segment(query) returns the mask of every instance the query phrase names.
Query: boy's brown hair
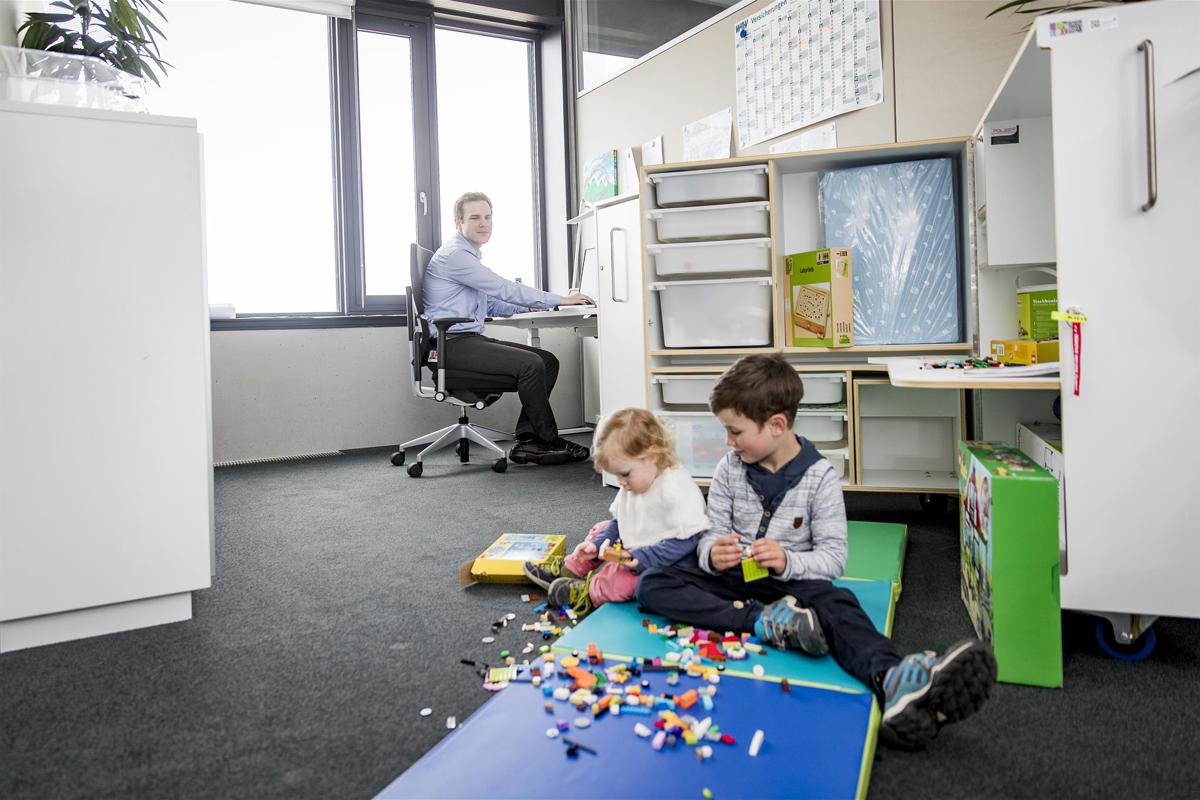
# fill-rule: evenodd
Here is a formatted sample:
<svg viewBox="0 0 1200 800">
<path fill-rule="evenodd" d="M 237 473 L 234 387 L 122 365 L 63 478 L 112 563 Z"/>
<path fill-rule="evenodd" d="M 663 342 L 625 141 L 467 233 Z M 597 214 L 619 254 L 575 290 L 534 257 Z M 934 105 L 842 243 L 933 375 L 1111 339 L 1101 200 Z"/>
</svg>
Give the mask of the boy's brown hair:
<svg viewBox="0 0 1200 800">
<path fill-rule="evenodd" d="M 597 471 L 611 471 L 610 464 L 612 457 L 649 458 L 655 461 L 659 471 L 678 465 L 679 461 L 670 434 L 656 416 L 647 410 L 638 408 L 627 408 L 615 412 L 602 423 L 596 434 L 593 450 L 593 461 Z"/>
<path fill-rule="evenodd" d="M 709 402 L 713 414 L 729 409 L 761 426 L 774 414 L 785 414 L 789 428 L 794 424 L 796 411 L 803 398 L 803 384 L 794 368 L 780 355 L 756 354 L 741 358 L 720 377 L 710 395 Z"/>
</svg>

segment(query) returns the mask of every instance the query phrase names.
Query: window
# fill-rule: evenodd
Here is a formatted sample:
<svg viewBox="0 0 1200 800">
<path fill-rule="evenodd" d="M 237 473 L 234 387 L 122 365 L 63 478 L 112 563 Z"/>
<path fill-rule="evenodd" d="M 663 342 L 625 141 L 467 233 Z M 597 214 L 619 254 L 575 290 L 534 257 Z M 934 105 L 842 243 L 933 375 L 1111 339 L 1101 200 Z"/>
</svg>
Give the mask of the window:
<svg viewBox="0 0 1200 800">
<path fill-rule="evenodd" d="M 644 0 L 567 0 L 571 4 L 574 22 L 572 35 L 579 92 L 587 91 L 620 73 L 643 56 L 735 5 L 747 5 L 747 0 L 654 0 L 652 14 Z"/>
<path fill-rule="evenodd" d="M 221 0 L 167 4 L 163 54 L 174 66 L 158 89 L 152 86 L 146 105 L 155 114 L 195 117 L 203 137 L 207 260 L 210 303 L 233 303 L 240 314 L 334 312 L 338 310 L 335 234 L 328 41 L 328 18 L 318 15 Z M 287 66 L 283 69 L 275 46 L 263 44 L 262 31 L 270 31 L 273 42 L 287 42 Z"/>
<path fill-rule="evenodd" d="M 541 277 L 543 219 L 539 145 L 537 31 L 508 24 L 436 22 L 430 14 L 361 3 L 354 21 L 227 0 L 197 0 L 167 6 L 164 55 L 175 67 L 147 100 L 152 113 L 196 117 L 204 140 L 207 248 L 210 303 L 233 303 L 239 316 L 328 317 L 403 313 L 411 242 L 434 249 L 453 232 L 453 201 L 466 190 L 488 192 L 495 205 L 496 233 L 485 250 L 485 262 L 507 277 L 535 285 Z M 286 60 L 261 43 L 264 29 L 275 42 L 287 41 Z"/>
<path fill-rule="evenodd" d="M 532 81 L 534 72 L 533 45 L 529 40 L 496 36 L 471 31 L 439 28 L 436 33 L 436 60 L 438 80 L 438 116 L 440 227 L 444 239 L 454 231 L 453 202 L 466 191 L 484 191 L 493 201 L 493 237 L 485 248 L 485 263 L 509 279 L 517 279 L 534 286 L 537 282 L 540 226 L 535 115 L 524 111 L 535 109 Z"/>
</svg>

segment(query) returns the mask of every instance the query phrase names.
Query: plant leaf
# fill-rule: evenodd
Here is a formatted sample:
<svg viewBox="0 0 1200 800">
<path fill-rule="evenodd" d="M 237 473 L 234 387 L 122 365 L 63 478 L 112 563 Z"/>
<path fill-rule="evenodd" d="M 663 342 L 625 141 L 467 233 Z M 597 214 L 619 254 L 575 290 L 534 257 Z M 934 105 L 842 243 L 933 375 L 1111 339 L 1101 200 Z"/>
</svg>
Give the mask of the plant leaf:
<svg viewBox="0 0 1200 800">
<path fill-rule="evenodd" d="M 70 22 L 76 20 L 73 14 L 61 14 L 37 12 L 29 12 L 26 16 L 30 21 L 59 23 L 62 22 Z"/>
</svg>

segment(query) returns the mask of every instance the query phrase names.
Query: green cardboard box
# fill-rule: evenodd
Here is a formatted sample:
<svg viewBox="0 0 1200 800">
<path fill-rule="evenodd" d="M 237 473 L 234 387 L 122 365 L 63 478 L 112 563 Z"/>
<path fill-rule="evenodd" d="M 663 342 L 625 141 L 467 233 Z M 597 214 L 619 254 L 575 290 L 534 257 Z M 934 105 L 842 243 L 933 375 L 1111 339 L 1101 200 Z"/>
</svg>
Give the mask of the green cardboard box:
<svg viewBox="0 0 1200 800">
<path fill-rule="evenodd" d="M 853 345 L 853 298 L 851 254 L 849 248 L 827 248 L 819 250 L 785 256 L 784 263 L 786 276 L 785 317 L 788 332 L 784 340 L 797 347 L 848 347 Z"/>
<path fill-rule="evenodd" d="M 1063 682 L 1059 578 L 1058 517 L 1058 484 L 1056 478 L 1010 444 L 959 441 L 958 461 L 960 496 L 960 592 L 978 636 L 992 644 L 998 666 L 998 679 L 1005 682 L 1060 688 Z"/>
</svg>

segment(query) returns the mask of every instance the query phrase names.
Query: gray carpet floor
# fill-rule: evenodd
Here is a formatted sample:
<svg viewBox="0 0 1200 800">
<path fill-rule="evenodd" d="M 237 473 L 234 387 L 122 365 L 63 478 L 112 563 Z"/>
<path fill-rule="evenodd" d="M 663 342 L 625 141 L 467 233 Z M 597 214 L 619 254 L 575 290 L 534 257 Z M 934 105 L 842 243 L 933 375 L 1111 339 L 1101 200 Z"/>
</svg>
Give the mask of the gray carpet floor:
<svg viewBox="0 0 1200 800">
<path fill-rule="evenodd" d="M 363 798 L 373 796 L 447 734 L 446 717 L 462 720 L 487 699 L 474 673 L 459 660 L 492 658 L 501 646 L 520 646 L 528 639 L 516 627 L 501 629 L 491 646 L 479 641 L 506 612 L 528 617 L 517 586 L 458 586 L 457 567 L 480 552 L 501 530 L 567 532 L 574 541 L 605 513 L 613 495 L 586 464 L 514 467 L 501 476 L 482 466 L 459 467 L 450 453 L 429 464 L 422 480 L 411 480 L 378 452 L 311 461 L 225 468 L 216 475 L 217 573 L 212 588 L 196 594 L 193 621 L 0 655 L 0 798 Z M 980 715 L 945 731 L 924 753 L 879 750 L 871 781 L 871 798 L 980 797 L 1185 797 L 1200 794 L 1194 711 L 1200 698 L 1200 622 L 1160 620 L 1157 653 L 1143 664 L 1117 663 L 1096 651 L 1087 618 L 1066 616 L 1066 689 L 1050 690 L 1001 685 Z M 925 515 L 910 496 L 848 495 L 851 517 L 908 523 L 911 537 L 894 634 L 901 651 L 942 647 L 970 632 L 958 595 L 956 520 L 952 515 Z M 514 765 L 513 774 L 496 776 L 497 782 L 528 780 L 530 797 L 556 796 L 552 787 L 538 785 L 535 765 Z"/>
</svg>

